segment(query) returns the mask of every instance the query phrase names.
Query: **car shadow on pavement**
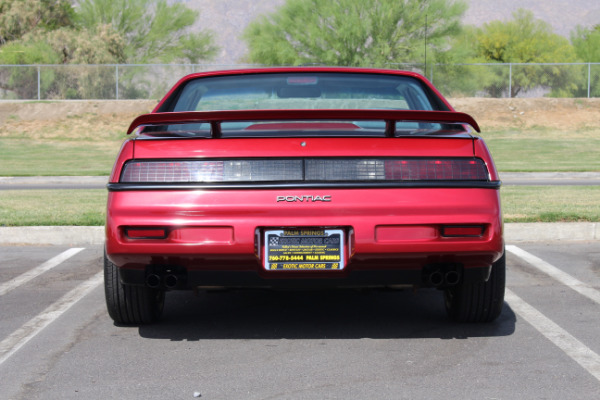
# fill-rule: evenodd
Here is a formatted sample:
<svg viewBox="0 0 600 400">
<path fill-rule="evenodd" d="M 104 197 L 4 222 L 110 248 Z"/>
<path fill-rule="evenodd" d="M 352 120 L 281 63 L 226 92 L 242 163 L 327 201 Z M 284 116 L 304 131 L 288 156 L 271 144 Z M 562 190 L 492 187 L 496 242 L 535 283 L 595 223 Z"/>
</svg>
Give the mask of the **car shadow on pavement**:
<svg viewBox="0 0 600 400">
<path fill-rule="evenodd" d="M 442 292 L 434 290 L 420 290 L 388 291 L 378 290 L 290 291 L 233 290 L 222 292 L 211 293 L 201 292 L 197 297 L 188 292 L 168 292 L 163 318 L 158 323 L 139 327 L 140 336 L 149 339 L 163 339 L 175 341 L 195 341 L 207 339 L 351 339 L 370 338 L 377 339 L 420 338 L 465 339 L 472 337 L 491 337 L 512 335 L 515 330 L 516 316 L 506 302 L 500 317 L 492 323 L 470 324 L 455 323 L 449 320 L 444 309 Z"/>
</svg>

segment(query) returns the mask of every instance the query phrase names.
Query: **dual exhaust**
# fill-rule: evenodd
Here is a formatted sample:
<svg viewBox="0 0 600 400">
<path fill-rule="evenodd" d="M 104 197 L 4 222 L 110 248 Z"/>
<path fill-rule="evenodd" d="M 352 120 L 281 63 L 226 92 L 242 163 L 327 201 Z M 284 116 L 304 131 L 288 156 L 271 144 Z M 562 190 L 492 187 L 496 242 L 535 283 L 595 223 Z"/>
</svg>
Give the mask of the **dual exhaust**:
<svg viewBox="0 0 600 400">
<path fill-rule="evenodd" d="M 145 282 L 147 287 L 154 289 L 164 288 L 169 289 L 175 289 L 178 285 L 181 280 L 177 274 L 170 273 L 162 274 L 152 273 L 147 274 Z"/>
<path fill-rule="evenodd" d="M 437 269 L 432 272 L 426 276 L 426 282 L 434 287 L 445 287 L 457 285 L 460 281 L 461 277 L 460 273 L 456 270 L 449 270 Z"/>
</svg>

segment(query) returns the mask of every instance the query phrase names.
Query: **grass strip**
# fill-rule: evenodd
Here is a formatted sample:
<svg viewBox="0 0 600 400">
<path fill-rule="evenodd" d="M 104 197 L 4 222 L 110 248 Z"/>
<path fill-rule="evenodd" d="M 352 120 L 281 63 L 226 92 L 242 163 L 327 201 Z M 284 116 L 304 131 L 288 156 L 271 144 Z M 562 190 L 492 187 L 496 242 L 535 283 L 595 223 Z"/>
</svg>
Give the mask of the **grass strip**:
<svg viewBox="0 0 600 400">
<path fill-rule="evenodd" d="M 105 222 L 107 193 L 106 189 L 84 190 L 78 189 L 74 190 L 0 190 L 0 226 L 102 226 Z"/>
<path fill-rule="evenodd" d="M 79 190 L 0 190 L 0 226 L 104 226 L 107 191 L 103 189 L 89 190 L 77 189 Z M 502 203 L 505 222 L 600 222 L 600 186 L 504 186 L 501 190 Z"/>
<path fill-rule="evenodd" d="M 503 186 L 501 190 L 501 198 L 505 222 L 599 222 L 600 220 L 600 186 Z"/>
<path fill-rule="evenodd" d="M 115 132 L 78 137 L 72 132 L 55 128 L 45 136 L 37 137 L 38 131 L 25 131 L 18 135 L 0 135 L 0 176 L 66 176 L 109 175 L 121 144 L 126 136 Z M 483 136 L 494 158 L 497 168 L 504 172 L 571 172 L 600 171 L 600 131 L 596 129 L 585 129 L 575 130 L 568 133 L 538 128 L 530 128 L 522 131 L 501 130 L 485 132 Z"/>
<path fill-rule="evenodd" d="M 485 140 L 494 158 L 495 163 L 498 169 L 503 172 L 573 172 L 600 171 L 600 134 L 597 133 L 596 137 L 574 137 L 567 135 L 550 134 L 539 137 L 535 137 L 532 132 L 523 132 L 513 135 L 484 135 Z"/>
<path fill-rule="evenodd" d="M 5 176 L 94 176 L 109 175 L 120 146 L 120 142 L 85 142 L 50 140 L 31 141 L 33 140 L 0 138 L 0 175 Z"/>
</svg>

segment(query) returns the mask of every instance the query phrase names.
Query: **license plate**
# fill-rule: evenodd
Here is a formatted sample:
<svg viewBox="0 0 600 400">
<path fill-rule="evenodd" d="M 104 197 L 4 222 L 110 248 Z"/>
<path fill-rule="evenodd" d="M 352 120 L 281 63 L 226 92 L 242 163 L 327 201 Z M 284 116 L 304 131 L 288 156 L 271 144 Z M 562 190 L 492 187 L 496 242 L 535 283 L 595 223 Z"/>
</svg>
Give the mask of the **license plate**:
<svg viewBox="0 0 600 400">
<path fill-rule="evenodd" d="M 265 269 L 270 270 L 341 270 L 344 266 L 344 231 L 340 229 L 282 229 L 265 231 Z"/>
</svg>

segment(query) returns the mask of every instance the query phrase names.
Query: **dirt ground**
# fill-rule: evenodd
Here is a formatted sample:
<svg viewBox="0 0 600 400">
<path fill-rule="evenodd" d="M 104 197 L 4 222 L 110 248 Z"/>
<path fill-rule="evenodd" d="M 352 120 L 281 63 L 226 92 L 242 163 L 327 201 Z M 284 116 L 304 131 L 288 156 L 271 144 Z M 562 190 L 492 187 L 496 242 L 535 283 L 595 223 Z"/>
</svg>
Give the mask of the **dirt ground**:
<svg viewBox="0 0 600 400">
<path fill-rule="evenodd" d="M 448 99 L 455 109 L 472 115 L 482 128 L 482 130 L 504 128 L 524 128 L 541 127 L 569 131 L 590 128 L 595 129 L 600 128 L 600 98 L 586 99 L 527 98 L 503 99 L 471 98 L 462 98 L 458 99 Z"/>
<path fill-rule="evenodd" d="M 456 110 L 468 113 L 477 120 L 483 131 L 487 129 L 503 129 L 542 127 L 565 130 L 592 128 L 600 128 L 600 98 L 590 99 L 517 98 L 513 99 L 457 98 L 449 100 Z M 27 126 L 27 130 L 34 130 L 66 120 L 93 120 L 96 125 L 99 119 L 115 128 L 124 129 L 135 116 L 151 111 L 157 103 L 153 100 L 122 100 L 120 101 L 67 101 L 45 102 L 0 102 L 0 136 L 5 136 L 8 129 L 14 134 L 14 129 L 19 126 Z"/>
</svg>

